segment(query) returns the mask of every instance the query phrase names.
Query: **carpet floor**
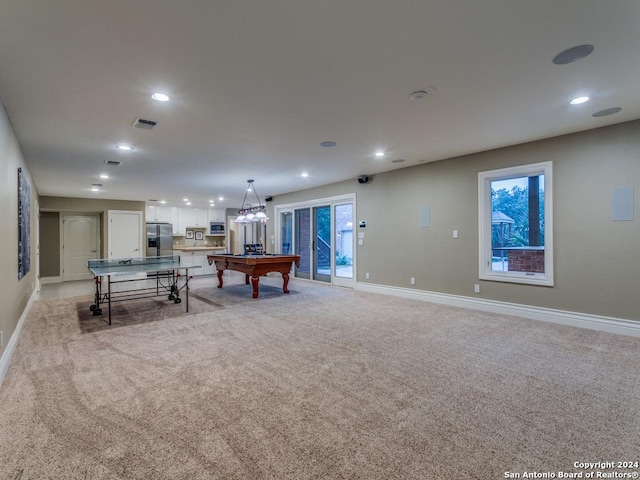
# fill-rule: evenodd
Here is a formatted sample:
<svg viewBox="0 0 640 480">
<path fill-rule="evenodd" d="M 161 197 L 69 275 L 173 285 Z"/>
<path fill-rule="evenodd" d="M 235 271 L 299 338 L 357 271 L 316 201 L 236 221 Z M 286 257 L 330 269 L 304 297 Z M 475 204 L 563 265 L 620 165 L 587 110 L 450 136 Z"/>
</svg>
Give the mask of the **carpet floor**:
<svg viewBox="0 0 640 480">
<path fill-rule="evenodd" d="M 147 299 L 115 306 L 112 326 L 89 312 L 90 296 L 38 301 L 31 310 L 0 392 L 0 480 L 65 479 L 490 479 L 507 478 L 504 472 L 593 472 L 573 462 L 640 461 L 640 339 L 292 280 L 289 295 L 281 294 L 281 279 L 264 278 L 259 299 L 251 299 L 250 288 L 239 282 L 191 290 L 189 312 L 169 301 Z"/>
</svg>

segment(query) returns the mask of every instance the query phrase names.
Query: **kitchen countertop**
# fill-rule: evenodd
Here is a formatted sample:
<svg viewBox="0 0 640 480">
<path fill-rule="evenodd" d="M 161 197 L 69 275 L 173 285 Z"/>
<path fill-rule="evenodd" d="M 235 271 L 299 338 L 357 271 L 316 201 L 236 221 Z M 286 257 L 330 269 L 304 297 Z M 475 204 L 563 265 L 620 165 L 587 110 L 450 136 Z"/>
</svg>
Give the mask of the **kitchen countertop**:
<svg viewBox="0 0 640 480">
<path fill-rule="evenodd" d="M 204 246 L 192 246 L 178 245 L 173 246 L 173 250 L 186 251 L 195 251 L 193 252 L 202 251 L 220 251 L 218 250 L 226 251 L 226 247 Z"/>
</svg>

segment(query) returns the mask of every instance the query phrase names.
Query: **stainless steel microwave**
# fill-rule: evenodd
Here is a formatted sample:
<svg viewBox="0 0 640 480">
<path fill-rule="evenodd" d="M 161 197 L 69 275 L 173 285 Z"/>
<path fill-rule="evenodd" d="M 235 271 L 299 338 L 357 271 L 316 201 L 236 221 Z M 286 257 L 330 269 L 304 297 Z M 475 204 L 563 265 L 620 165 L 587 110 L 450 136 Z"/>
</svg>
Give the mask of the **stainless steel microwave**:
<svg viewBox="0 0 640 480">
<path fill-rule="evenodd" d="M 225 233 L 225 224 L 222 222 L 211 222 L 210 225 L 210 235 L 224 235 Z"/>
</svg>

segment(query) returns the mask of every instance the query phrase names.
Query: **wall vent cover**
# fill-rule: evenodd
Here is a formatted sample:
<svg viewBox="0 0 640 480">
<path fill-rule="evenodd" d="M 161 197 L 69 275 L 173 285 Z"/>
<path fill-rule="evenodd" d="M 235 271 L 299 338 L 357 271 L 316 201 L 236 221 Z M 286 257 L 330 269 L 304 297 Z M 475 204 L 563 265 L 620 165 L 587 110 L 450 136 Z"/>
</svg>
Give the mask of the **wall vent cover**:
<svg viewBox="0 0 640 480">
<path fill-rule="evenodd" d="M 133 124 L 134 127 L 139 128 L 150 130 L 157 125 L 157 122 L 150 120 L 148 120 L 139 118 L 138 117 Z"/>
<path fill-rule="evenodd" d="M 112 166 L 120 166 L 122 162 L 121 161 L 109 160 L 105 160 L 105 165 Z"/>
</svg>

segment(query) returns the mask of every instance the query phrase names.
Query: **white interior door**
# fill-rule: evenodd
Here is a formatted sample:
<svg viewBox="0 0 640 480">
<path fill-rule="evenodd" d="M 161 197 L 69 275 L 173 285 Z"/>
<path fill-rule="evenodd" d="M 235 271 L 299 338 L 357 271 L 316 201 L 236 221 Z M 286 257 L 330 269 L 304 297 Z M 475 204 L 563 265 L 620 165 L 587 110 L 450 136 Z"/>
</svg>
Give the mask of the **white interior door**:
<svg viewBox="0 0 640 480">
<path fill-rule="evenodd" d="M 62 228 L 63 236 L 62 240 L 63 260 L 62 276 L 64 281 L 70 281 L 90 279 L 93 278 L 86 265 L 87 260 L 97 258 L 99 249 L 99 219 L 98 215 L 82 215 L 62 214 Z"/>
<path fill-rule="evenodd" d="M 143 221 L 142 212 L 138 211 L 130 211 L 108 210 L 108 258 L 135 258 L 143 256 Z"/>
</svg>

